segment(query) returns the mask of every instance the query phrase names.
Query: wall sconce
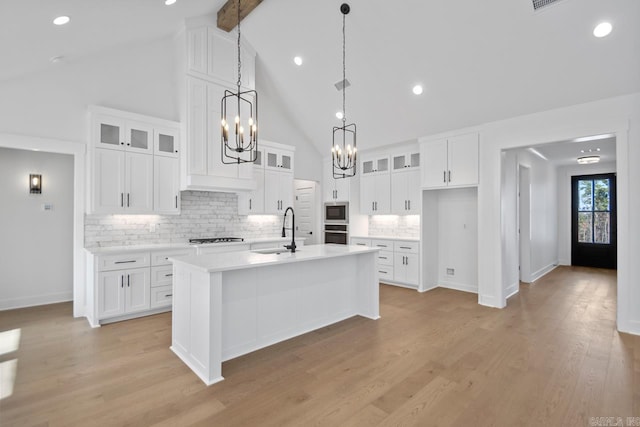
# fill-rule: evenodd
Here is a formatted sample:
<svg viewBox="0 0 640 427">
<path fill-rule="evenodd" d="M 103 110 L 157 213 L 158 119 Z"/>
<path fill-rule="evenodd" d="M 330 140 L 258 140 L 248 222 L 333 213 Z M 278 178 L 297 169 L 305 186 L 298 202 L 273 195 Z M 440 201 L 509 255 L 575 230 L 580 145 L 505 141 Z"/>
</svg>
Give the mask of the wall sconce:
<svg viewBox="0 0 640 427">
<path fill-rule="evenodd" d="M 33 194 L 41 194 L 42 188 L 42 176 L 39 174 L 30 174 L 29 177 L 29 183 L 30 193 Z"/>
</svg>

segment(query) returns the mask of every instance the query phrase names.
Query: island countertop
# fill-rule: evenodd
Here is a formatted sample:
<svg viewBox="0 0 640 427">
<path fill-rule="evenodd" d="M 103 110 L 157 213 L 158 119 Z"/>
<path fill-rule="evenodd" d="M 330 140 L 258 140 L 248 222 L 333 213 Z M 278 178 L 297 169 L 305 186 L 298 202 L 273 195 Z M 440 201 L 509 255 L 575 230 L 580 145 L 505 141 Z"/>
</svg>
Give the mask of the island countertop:
<svg viewBox="0 0 640 427">
<path fill-rule="evenodd" d="M 320 245 L 301 246 L 295 253 L 291 253 L 284 249 L 278 254 L 264 254 L 253 251 L 241 251 L 229 253 L 224 253 L 186 256 L 169 258 L 172 262 L 189 266 L 208 273 L 244 269 L 277 264 L 282 264 L 306 261 L 372 252 L 378 251 L 380 248 L 375 248 L 351 245 L 324 244 Z"/>
</svg>

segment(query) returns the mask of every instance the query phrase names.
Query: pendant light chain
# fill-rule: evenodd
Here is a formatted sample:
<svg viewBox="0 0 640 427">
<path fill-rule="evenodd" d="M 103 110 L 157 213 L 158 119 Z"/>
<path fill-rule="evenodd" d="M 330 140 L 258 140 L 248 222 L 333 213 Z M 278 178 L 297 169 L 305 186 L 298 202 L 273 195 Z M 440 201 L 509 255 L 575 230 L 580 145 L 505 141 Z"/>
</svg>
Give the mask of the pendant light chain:
<svg viewBox="0 0 640 427">
<path fill-rule="evenodd" d="M 240 10 L 241 4 L 241 0 L 238 0 L 237 11 L 238 21 L 237 25 L 238 29 L 237 48 L 238 54 L 237 58 L 238 60 L 238 79 L 237 81 L 238 93 L 240 93 L 241 81 L 241 30 L 240 26 L 241 18 L 241 14 Z"/>
<path fill-rule="evenodd" d="M 343 116 L 342 120 L 344 126 L 346 123 L 346 33 L 345 29 L 346 27 L 345 23 L 346 19 L 346 14 L 343 14 L 343 26 L 342 30 L 343 34 L 343 85 L 342 93 L 343 101 Z"/>
</svg>

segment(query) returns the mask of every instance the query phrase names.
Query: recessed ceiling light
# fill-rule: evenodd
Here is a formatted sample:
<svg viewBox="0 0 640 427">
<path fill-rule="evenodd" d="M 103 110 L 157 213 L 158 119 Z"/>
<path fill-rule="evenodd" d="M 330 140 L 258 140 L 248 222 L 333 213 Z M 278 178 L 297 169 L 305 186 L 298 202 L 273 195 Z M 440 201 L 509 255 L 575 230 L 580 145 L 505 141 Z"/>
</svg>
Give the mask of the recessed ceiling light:
<svg viewBox="0 0 640 427">
<path fill-rule="evenodd" d="M 336 117 L 341 120 L 344 117 L 342 112 L 341 111 L 337 111 L 339 112 L 336 112 Z"/>
<path fill-rule="evenodd" d="M 59 16 L 53 20 L 53 23 L 56 25 L 63 25 L 67 24 L 70 20 L 71 19 L 67 16 Z"/>
<path fill-rule="evenodd" d="M 415 95 L 419 95 L 423 93 L 423 87 L 420 85 L 415 85 L 412 90 Z"/>
<path fill-rule="evenodd" d="M 606 36 L 610 34 L 612 30 L 612 25 L 608 22 L 602 22 L 595 27 L 593 33 L 595 37 L 601 38 Z"/>
<path fill-rule="evenodd" d="M 165 0 L 165 5 L 174 5 L 172 4 L 176 3 L 177 0 Z"/>
<path fill-rule="evenodd" d="M 303 59 L 299 56 L 295 56 L 293 60 L 296 65 L 301 66 L 303 62 Z"/>
<path fill-rule="evenodd" d="M 57 63 L 61 62 L 64 58 L 63 56 L 54 56 L 50 58 L 50 62 L 53 63 Z"/>
<path fill-rule="evenodd" d="M 576 161 L 580 164 L 589 164 L 598 163 L 600 160 L 600 156 L 585 156 L 583 157 L 579 157 Z"/>
</svg>

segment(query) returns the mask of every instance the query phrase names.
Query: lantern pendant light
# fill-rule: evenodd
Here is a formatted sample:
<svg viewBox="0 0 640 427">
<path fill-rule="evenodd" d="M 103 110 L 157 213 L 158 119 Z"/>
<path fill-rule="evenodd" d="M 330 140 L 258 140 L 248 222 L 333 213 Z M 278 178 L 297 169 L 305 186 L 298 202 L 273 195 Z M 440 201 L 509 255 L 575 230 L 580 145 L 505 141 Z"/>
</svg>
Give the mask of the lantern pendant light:
<svg viewBox="0 0 640 427">
<path fill-rule="evenodd" d="M 342 127 L 333 127 L 333 139 L 331 151 L 332 155 L 332 161 L 333 177 L 336 179 L 352 177 L 356 175 L 356 157 L 357 153 L 356 142 L 356 123 L 346 125 L 346 88 L 348 85 L 346 78 L 346 47 L 345 24 L 346 16 L 350 11 L 350 6 L 345 3 L 340 6 L 340 10 L 343 15 L 343 25 L 342 29 L 343 35 L 343 44 L 342 48 L 343 66 L 342 95 Z"/>
<path fill-rule="evenodd" d="M 238 0 L 237 9 L 238 14 L 237 31 L 238 35 L 237 42 L 238 77 L 237 84 L 237 93 L 225 89 L 221 104 L 221 134 L 222 164 L 235 164 L 255 162 L 257 158 L 258 140 L 257 134 L 258 110 L 258 95 L 255 90 L 241 91 L 241 34 L 240 23 L 241 19 L 240 8 L 242 1 Z"/>
</svg>

